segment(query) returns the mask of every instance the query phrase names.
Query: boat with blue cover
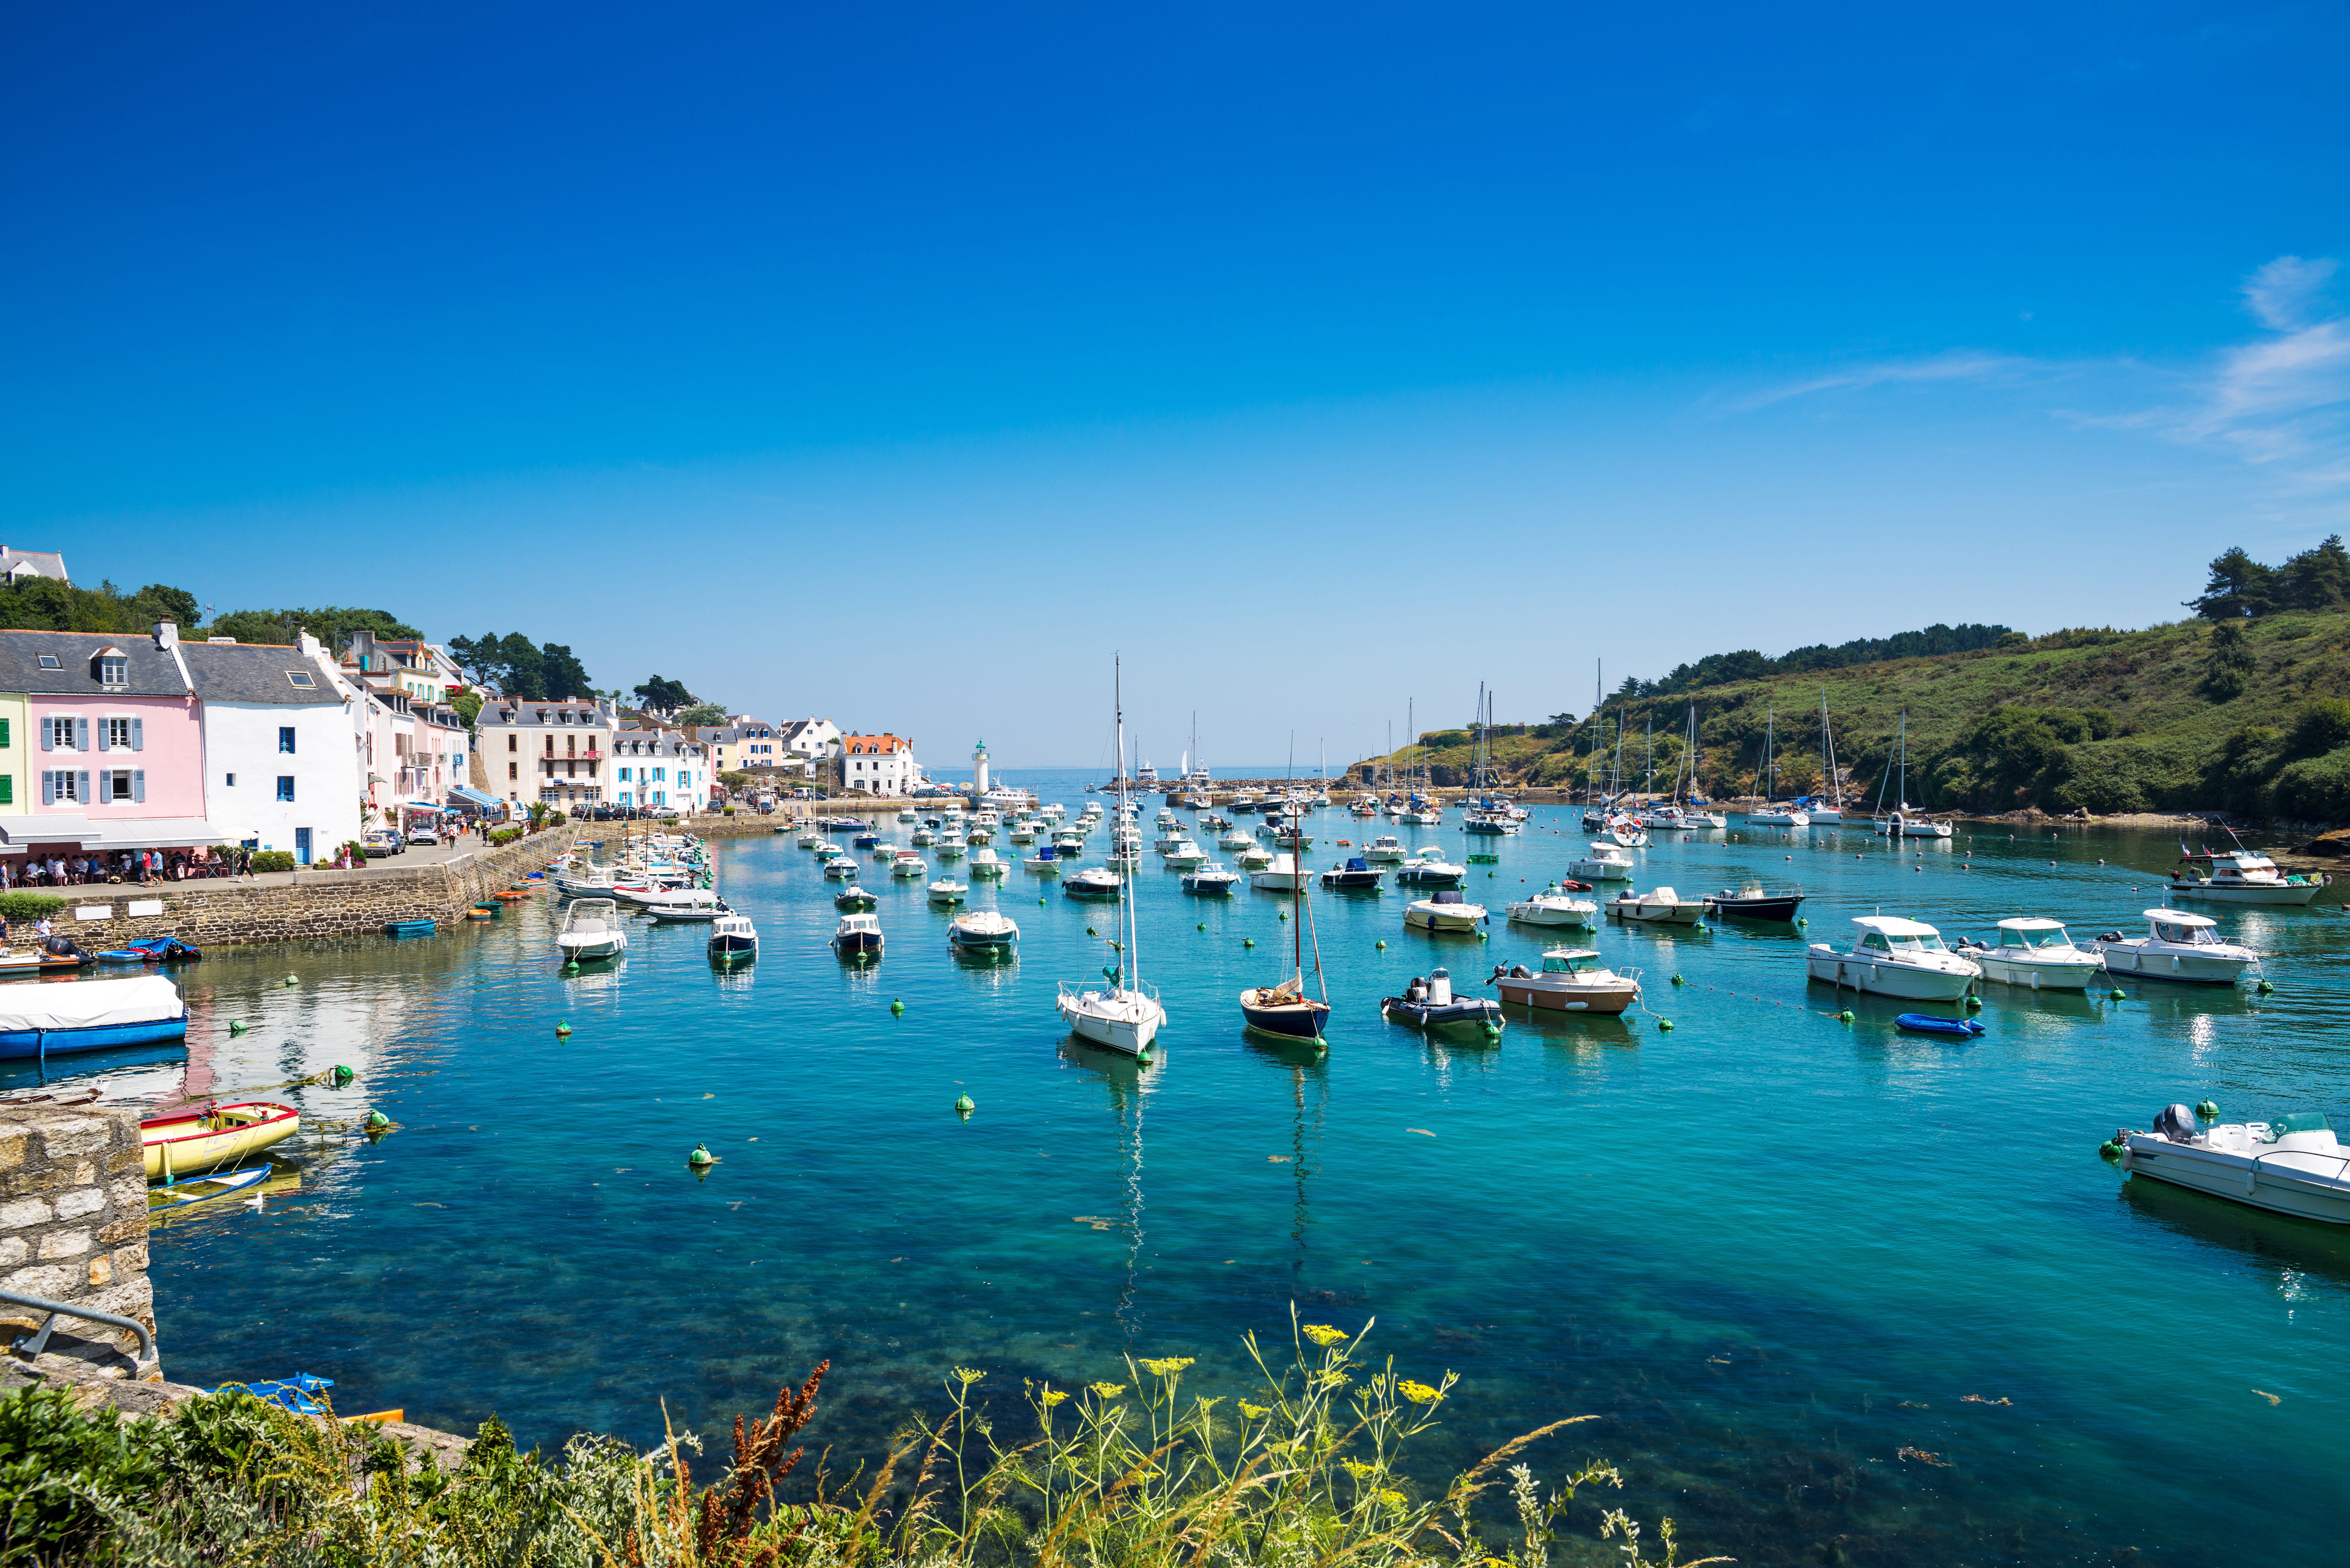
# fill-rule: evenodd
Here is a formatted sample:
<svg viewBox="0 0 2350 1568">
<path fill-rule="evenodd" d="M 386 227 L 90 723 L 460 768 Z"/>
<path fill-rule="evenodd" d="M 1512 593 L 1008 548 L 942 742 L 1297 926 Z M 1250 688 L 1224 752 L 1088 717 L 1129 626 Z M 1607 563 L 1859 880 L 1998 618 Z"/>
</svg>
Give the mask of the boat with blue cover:
<svg viewBox="0 0 2350 1568">
<path fill-rule="evenodd" d="M 384 927 L 385 934 L 394 937 L 401 937 L 429 935 L 434 931 L 436 922 L 431 919 L 388 921 Z"/>
<path fill-rule="evenodd" d="M 1912 1013 L 1904 1013 L 1897 1016 L 1896 1024 L 1905 1031 L 1931 1033 L 1958 1038 L 1971 1038 L 1985 1033 L 1984 1026 L 1975 1020 Z"/>
<path fill-rule="evenodd" d="M 187 1025 L 187 1009 L 174 983 L 159 974 L 9 989 L 0 992 L 0 1059 L 42 1058 L 47 1055 L 184 1040 Z"/>
</svg>

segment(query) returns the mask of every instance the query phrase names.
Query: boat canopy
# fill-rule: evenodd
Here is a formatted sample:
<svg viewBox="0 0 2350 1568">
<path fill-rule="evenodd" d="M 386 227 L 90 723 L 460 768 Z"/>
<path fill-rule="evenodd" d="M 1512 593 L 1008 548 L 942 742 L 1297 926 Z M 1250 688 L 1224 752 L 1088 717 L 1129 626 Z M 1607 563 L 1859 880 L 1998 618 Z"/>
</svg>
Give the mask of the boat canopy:
<svg viewBox="0 0 2350 1568">
<path fill-rule="evenodd" d="M 161 975 L 151 975 L 70 983 L 9 987 L 0 994 L 0 1031 L 54 1031 L 110 1027 L 147 1023 L 185 1016 L 185 1005 L 174 982 Z"/>
<path fill-rule="evenodd" d="M 1929 924 L 1902 918 L 1872 915 L 1854 918 L 1853 923 L 1865 929 L 1889 937 L 1926 938 L 1939 936 L 1938 929 Z"/>
<path fill-rule="evenodd" d="M 2052 919 L 2034 917 L 2020 917 L 2003 919 L 1997 922 L 1999 929 L 2020 931 L 2038 931 L 2061 930 L 2064 929 L 2064 924 Z"/>
<path fill-rule="evenodd" d="M 2189 928 L 2203 927 L 2216 927 L 2217 921 L 2211 918 L 2197 914 L 2163 909 L 2153 909 L 2141 911 L 2144 917 L 2152 922 Z"/>
<path fill-rule="evenodd" d="M 1457 905 L 1465 903 L 1464 894 L 1457 889 L 1437 890 L 1430 901 L 1442 905 Z"/>
</svg>

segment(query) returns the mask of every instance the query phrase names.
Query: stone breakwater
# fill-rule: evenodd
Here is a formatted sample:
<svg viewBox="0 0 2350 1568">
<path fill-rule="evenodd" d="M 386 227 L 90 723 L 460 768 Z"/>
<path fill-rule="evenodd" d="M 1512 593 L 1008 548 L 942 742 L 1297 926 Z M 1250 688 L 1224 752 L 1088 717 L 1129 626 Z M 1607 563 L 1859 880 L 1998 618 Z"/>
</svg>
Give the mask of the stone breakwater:
<svg viewBox="0 0 2350 1568">
<path fill-rule="evenodd" d="M 149 1222 L 141 1137 L 135 1112 L 97 1106 L 53 1107 L 10 1106 L 0 1109 L 0 1288 L 130 1318 L 154 1330 L 153 1292 L 147 1274 Z M 58 1364 L 97 1376 L 161 1378 L 160 1367 L 137 1368 L 138 1338 L 127 1330 L 60 1316 L 39 1364 Z M 0 1303 L 0 1344 L 34 1331 L 47 1314 L 14 1303 Z"/>
<path fill-rule="evenodd" d="M 556 828 L 444 864 L 397 868 L 378 865 L 362 871 L 304 870 L 291 883 L 210 880 L 145 885 L 96 885 L 63 889 L 68 904 L 54 919 L 56 929 L 89 950 L 99 950 L 147 937 L 174 936 L 201 947 L 276 941 L 380 931 L 388 922 L 424 919 L 459 920 L 469 907 L 542 867 L 569 846 L 577 827 Z"/>
</svg>

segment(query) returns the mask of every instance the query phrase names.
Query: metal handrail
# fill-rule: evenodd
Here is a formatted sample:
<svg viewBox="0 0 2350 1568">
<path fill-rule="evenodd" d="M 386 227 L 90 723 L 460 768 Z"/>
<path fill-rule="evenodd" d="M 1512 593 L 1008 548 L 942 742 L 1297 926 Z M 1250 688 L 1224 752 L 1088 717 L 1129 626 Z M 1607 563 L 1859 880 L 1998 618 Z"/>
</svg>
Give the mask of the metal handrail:
<svg viewBox="0 0 2350 1568">
<path fill-rule="evenodd" d="M 46 1310 L 49 1315 L 30 1337 L 20 1336 L 11 1344 L 11 1349 L 30 1358 L 43 1353 L 59 1314 L 133 1330 L 146 1351 L 143 1358 L 134 1358 L 134 1365 L 143 1369 L 159 1366 L 160 1358 L 151 1332 L 137 1320 L 20 1293 L 0 1290 L 0 1302 Z"/>
</svg>

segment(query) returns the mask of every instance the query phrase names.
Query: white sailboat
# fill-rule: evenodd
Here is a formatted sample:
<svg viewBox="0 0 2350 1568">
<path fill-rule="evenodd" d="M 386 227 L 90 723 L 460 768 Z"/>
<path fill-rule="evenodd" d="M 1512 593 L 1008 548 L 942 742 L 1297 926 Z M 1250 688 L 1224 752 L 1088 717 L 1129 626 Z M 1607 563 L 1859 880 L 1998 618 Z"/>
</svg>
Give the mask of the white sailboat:
<svg viewBox="0 0 2350 1568">
<path fill-rule="evenodd" d="M 1167 1016 L 1155 991 L 1144 984 L 1139 977 L 1137 910 L 1134 898 L 1120 898 L 1123 944 L 1106 984 L 1093 981 L 1060 982 L 1056 1008 L 1074 1033 L 1087 1042 L 1144 1060 Z M 1126 806 L 1128 794 L 1122 714 L 1122 667 L 1114 663 L 1114 705 L 1117 753 L 1117 793 L 1121 814 Z M 1128 872 L 1122 864 L 1116 872 L 1122 885 Z"/>
<path fill-rule="evenodd" d="M 1952 825 L 1947 821 L 1935 821 L 1925 815 L 1921 808 L 1908 805 L 1906 798 L 1906 709 L 1900 712 L 1898 751 L 1898 784 L 1896 807 L 1889 813 L 1880 815 L 1873 825 L 1877 835 L 1894 837 L 1925 837 L 1950 838 L 1952 835 Z M 1880 781 L 1879 802 L 1881 806 L 1884 781 Z"/>
</svg>

